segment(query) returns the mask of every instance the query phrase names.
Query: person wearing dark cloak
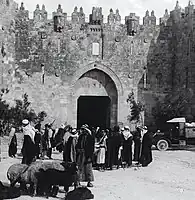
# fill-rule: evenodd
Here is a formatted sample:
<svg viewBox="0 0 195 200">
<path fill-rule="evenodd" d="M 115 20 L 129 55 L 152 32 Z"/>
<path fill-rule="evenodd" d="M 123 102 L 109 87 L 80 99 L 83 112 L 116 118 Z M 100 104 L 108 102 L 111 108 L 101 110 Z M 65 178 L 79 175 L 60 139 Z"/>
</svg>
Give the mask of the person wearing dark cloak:
<svg viewBox="0 0 195 200">
<path fill-rule="evenodd" d="M 48 130 L 48 124 L 45 124 L 45 129 L 43 131 L 41 138 L 42 150 L 42 154 L 41 158 L 44 159 L 45 159 L 46 154 L 47 156 L 48 147 L 49 139 L 48 132 L 49 128 Z"/>
<path fill-rule="evenodd" d="M 133 136 L 130 131 L 130 129 L 127 125 L 126 127 L 125 125 L 124 130 L 122 133 L 122 161 L 123 163 L 124 161 L 129 168 L 132 164 L 132 146 Z"/>
<path fill-rule="evenodd" d="M 94 177 L 92 167 L 92 161 L 94 150 L 94 146 L 95 142 L 90 130 L 89 129 L 87 125 L 83 125 L 80 130 L 80 135 L 79 133 L 78 141 L 76 146 L 77 156 L 78 174 L 79 183 L 80 182 L 87 182 L 87 187 L 93 187 L 93 184 L 90 182 L 94 181 Z"/>
<path fill-rule="evenodd" d="M 47 138 L 48 144 L 47 142 L 48 146 L 47 153 L 47 157 L 50 159 L 52 159 L 51 155 L 52 157 L 52 146 L 53 148 L 52 144 L 53 134 L 52 125 L 50 124 L 48 124 L 48 140 Z"/>
<path fill-rule="evenodd" d="M 57 132 L 55 136 L 56 146 L 56 150 L 58 150 L 60 152 L 64 151 L 63 150 L 63 139 L 65 132 L 65 126 L 66 125 L 62 124 L 61 125 Z"/>
<path fill-rule="evenodd" d="M 143 136 L 141 148 L 141 154 L 139 163 L 143 166 L 141 167 L 145 167 L 147 166 L 151 163 L 153 159 L 152 158 L 152 149 L 151 151 L 152 143 L 152 135 L 148 130 L 146 126 L 144 126 L 142 132 L 143 130 Z"/>
<path fill-rule="evenodd" d="M 106 158 L 106 168 L 109 168 L 111 171 L 114 163 L 114 157 L 113 142 L 113 133 L 111 129 L 107 129 L 106 132 L 107 132 L 106 147 L 107 145 Z"/>
<path fill-rule="evenodd" d="M 133 161 L 138 162 L 139 162 L 140 153 L 141 147 L 141 131 L 140 127 L 136 127 L 136 129 L 133 133 L 134 148 L 134 154 L 133 154 L 134 156 Z"/>
<path fill-rule="evenodd" d="M 36 153 L 36 158 L 39 159 L 40 158 L 41 150 L 41 124 L 39 123 L 35 125 L 36 132 L 35 133 L 35 138 L 34 141 L 35 139 Z"/>
<path fill-rule="evenodd" d="M 15 157 L 15 156 L 17 152 L 17 138 L 15 133 L 16 131 L 16 130 L 12 125 L 11 130 L 9 134 L 9 148 L 8 153 L 9 157 Z"/>
<path fill-rule="evenodd" d="M 70 136 L 71 136 L 72 128 L 70 125 L 67 125 L 65 128 L 65 132 L 63 138 L 63 160 L 64 162 L 68 162 L 68 156 L 69 156 L 66 151 L 67 149 L 67 143 Z"/>
<path fill-rule="evenodd" d="M 35 160 L 36 154 L 36 148 L 34 139 L 35 135 L 35 131 L 34 127 L 32 127 L 27 119 L 26 119 L 22 121 L 22 127 L 24 135 L 24 139 L 22 149 L 22 156 L 23 154 L 22 164 L 26 164 L 29 165 Z"/>
<path fill-rule="evenodd" d="M 74 129 L 71 131 L 71 135 L 69 137 L 65 147 L 66 149 L 64 150 L 67 158 L 66 159 L 67 162 L 72 162 L 76 163 L 76 146 L 78 138 L 78 133 L 76 129 Z"/>
<path fill-rule="evenodd" d="M 119 147 L 120 149 L 122 139 L 120 131 L 120 127 L 117 125 L 118 126 L 114 126 L 113 130 L 112 139 L 112 145 L 110 155 L 111 157 L 109 158 L 110 162 L 110 169 L 112 170 L 113 165 L 119 166 L 118 165 L 119 161 L 118 157 Z"/>
</svg>

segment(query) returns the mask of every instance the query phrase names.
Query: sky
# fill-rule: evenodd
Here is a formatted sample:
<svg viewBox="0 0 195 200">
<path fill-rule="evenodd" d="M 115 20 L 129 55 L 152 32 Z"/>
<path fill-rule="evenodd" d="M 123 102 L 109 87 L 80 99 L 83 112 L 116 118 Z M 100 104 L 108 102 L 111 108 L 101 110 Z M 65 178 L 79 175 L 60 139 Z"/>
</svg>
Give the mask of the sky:
<svg viewBox="0 0 195 200">
<path fill-rule="evenodd" d="M 87 18 L 92 11 L 92 6 L 98 7 L 102 7 L 104 16 L 104 22 L 107 22 L 107 17 L 109 13 L 110 8 L 111 8 L 115 11 L 118 7 L 120 14 L 123 20 L 124 19 L 126 15 L 127 16 L 132 12 L 141 17 L 140 22 L 142 22 L 142 18 L 143 18 L 147 9 L 150 13 L 153 9 L 155 11 L 155 15 L 158 19 L 163 16 L 166 8 L 170 11 L 173 10 L 176 4 L 176 0 L 14 0 L 20 5 L 22 1 L 24 4 L 25 9 L 29 10 L 30 14 L 30 18 L 32 18 L 33 14 L 32 14 L 35 9 L 37 4 L 39 4 L 41 8 L 44 3 L 46 8 L 48 12 L 48 18 L 51 18 L 53 10 L 54 11 L 55 11 L 60 3 L 62 7 L 64 12 L 66 12 L 70 17 L 76 5 L 79 9 L 82 6 Z M 179 5 L 183 8 L 185 8 L 188 4 L 189 0 L 180 0 Z M 195 0 L 192 0 L 193 4 L 195 4 Z"/>
</svg>

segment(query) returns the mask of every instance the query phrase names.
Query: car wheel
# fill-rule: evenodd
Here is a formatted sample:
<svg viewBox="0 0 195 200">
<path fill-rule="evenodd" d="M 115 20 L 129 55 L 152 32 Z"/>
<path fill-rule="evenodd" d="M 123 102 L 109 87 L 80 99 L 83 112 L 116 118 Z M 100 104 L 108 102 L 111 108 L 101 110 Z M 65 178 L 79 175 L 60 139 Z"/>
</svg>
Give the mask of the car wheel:
<svg viewBox="0 0 195 200">
<path fill-rule="evenodd" d="M 157 145 L 156 146 L 158 150 L 162 151 L 166 151 L 168 149 L 169 145 L 168 141 L 164 139 L 160 139 L 157 143 Z"/>
</svg>

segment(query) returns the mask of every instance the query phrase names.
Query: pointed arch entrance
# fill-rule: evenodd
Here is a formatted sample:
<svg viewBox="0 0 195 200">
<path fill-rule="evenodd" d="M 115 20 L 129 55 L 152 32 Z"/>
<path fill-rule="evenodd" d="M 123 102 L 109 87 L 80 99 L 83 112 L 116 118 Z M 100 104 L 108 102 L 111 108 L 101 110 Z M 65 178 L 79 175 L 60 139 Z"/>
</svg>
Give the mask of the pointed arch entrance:
<svg viewBox="0 0 195 200">
<path fill-rule="evenodd" d="M 118 110 L 118 92 L 115 83 L 109 75 L 102 70 L 94 68 L 87 71 L 81 76 L 77 80 L 74 84 L 73 89 L 72 87 L 73 93 L 72 100 L 73 98 L 72 108 L 75 112 L 74 120 L 76 120 L 76 126 L 79 127 L 83 124 L 88 124 L 92 126 L 100 126 L 104 128 L 112 127 L 117 124 Z"/>
</svg>

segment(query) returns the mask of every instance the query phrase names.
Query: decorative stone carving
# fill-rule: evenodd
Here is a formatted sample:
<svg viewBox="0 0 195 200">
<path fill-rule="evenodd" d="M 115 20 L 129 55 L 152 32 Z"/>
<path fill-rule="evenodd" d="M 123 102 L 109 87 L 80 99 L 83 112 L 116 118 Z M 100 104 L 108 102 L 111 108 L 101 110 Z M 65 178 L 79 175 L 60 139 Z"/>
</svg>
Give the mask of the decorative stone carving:
<svg viewBox="0 0 195 200">
<path fill-rule="evenodd" d="M 146 37 L 144 40 L 144 43 L 148 43 L 148 41 Z"/>
<path fill-rule="evenodd" d="M 103 22 L 102 8 L 100 7 L 93 7 L 92 10 L 92 14 L 89 15 L 89 20 L 90 18 L 89 22 L 90 24 L 97 25 L 101 25 Z"/>
<path fill-rule="evenodd" d="M 62 32 L 62 30 L 64 27 L 66 13 L 63 13 L 63 11 L 60 4 L 59 3 L 57 10 L 58 11 L 53 13 L 54 27 L 54 31 L 57 32 Z"/>
<path fill-rule="evenodd" d="M 20 17 L 21 21 L 26 21 L 29 17 L 29 11 L 27 10 L 25 10 L 24 4 L 22 1 L 20 8 Z"/>
<path fill-rule="evenodd" d="M 169 17 L 168 10 L 169 9 L 165 9 L 165 14 L 164 15 L 165 17 Z"/>
<path fill-rule="evenodd" d="M 116 42 L 120 42 L 121 40 L 120 36 L 116 36 L 115 39 Z"/>
<path fill-rule="evenodd" d="M 181 8 L 179 5 L 179 1 L 176 1 L 175 11 L 176 10 L 180 10 Z"/>
<path fill-rule="evenodd" d="M 108 15 L 108 19 L 107 20 L 109 25 L 113 24 L 115 21 L 115 17 L 114 13 L 112 9 L 110 9 L 110 14 Z"/>
<path fill-rule="evenodd" d="M 72 18 L 72 22 L 73 24 L 77 24 L 79 21 L 79 15 L 77 5 L 74 9 L 74 10 L 71 17 Z"/>
<path fill-rule="evenodd" d="M 61 8 L 61 4 L 59 4 L 57 9 L 57 13 L 63 13 L 63 9 Z"/>
<path fill-rule="evenodd" d="M 168 11 L 166 8 L 164 16 L 161 18 L 160 19 L 160 24 L 162 25 L 166 25 L 169 18 L 170 17 L 168 13 Z"/>
<path fill-rule="evenodd" d="M 144 18 L 143 19 L 143 24 L 144 26 L 148 26 L 150 24 L 150 20 L 149 11 L 147 10 Z"/>
<path fill-rule="evenodd" d="M 121 22 L 121 17 L 119 13 L 119 11 L 120 10 L 116 9 L 115 20 L 116 23 L 120 24 Z"/>
<path fill-rule="evenodd" d="M 152 11 L 151 13 L 150 22 L 151 20 L 150 24 L 154 26 L 156 26 L 156 18 L 154 14 L 154 11 Z"/>
<path fill-rule="evenodd" d="M 131 36 L 133 36 L 137 33 L 139 26 L 139 17 L 134 14 L 136 13 L 130 13 L 130 15 L 125 17 L 125 22 L 127 26 L 127 34 Z"/>
<path fill-rule="evenodd" d="M 42 20 L 47 20 L 47 16 L 48 16 L 47 12 L 45 8 L 45 7 L 44 3 L 42 6 L 41 15 Z"/>
<path fill-rule="evenodd" d="M 72 36 L 71 37 L 71 38 L 73 41 L 76 40 L 76 36 L 74 35 Z"/>
<path fill-rule="evenodd" d="M 80 7 L 79 18 L 79 22 L 80 24 L 84 24 L 85 22 L 85 15 L 82 7 Z"/>
<path fill-rule="evenodd" d="M 25 10 L 24 5 L 24 3 L 22 1 L 20 8 L 20 10 Z"/>
<path fill-rule="evenodd" d="M 33 19 L 36 21 L 40 21 L 40 8 L 38 3 L 36 6 L 35 12 L 34 10 L 33 15 Z"/>
</svg>

